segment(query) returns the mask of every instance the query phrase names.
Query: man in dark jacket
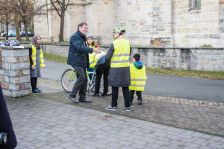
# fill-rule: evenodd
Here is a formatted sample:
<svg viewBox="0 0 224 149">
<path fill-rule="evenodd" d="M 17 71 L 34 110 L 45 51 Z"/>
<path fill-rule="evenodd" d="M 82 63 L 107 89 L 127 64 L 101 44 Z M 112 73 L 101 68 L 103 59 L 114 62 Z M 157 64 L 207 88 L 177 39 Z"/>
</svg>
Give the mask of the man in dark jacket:
<svg viewBox="0 0 224 149">
<path fill-rule="evenodd" d="M 97 49 L 95 49 L 87 47 L 86 42 L 86 34 L 88 30 L 88 26 L 87 23 L 83 22 L 78 25 L 78 29 L 77 32 L 72 35 L 70 39 L 70 43 L 69 47 L 68 58 L 67 63 L 73 67 L 75 72 L 76 72 L 77 77 L 77 81 L 75 83 L 71 93 L 70 92 L 69 99 L 71 100 L 75 103 L 84 102 L 91 102 L 91 100 L 88 100 L 86 97 L 87 83 L 87 79 L 86 68 L 90 67 L 89 66 L 89 60 L 88 53 L 93 53 L 91 52 L 99 53 L 101 52 Z M 76 95 L 79 91 L 79 100 L 76 96 Z"/>
<path fill-rule="evenodd" d="M 0 148 L 3 149 L 14 149 L 16 147 L 17 143 L 16 136 L 15 136 L 12 124 L 9 113 L 7 107 L 4 97 L 3 93 L 2 92 L 1 85 L 0 87 L 0 133 L 7 133 L 7 144 L 5 145 L 0 143 Z M 1 143 L 1 139 L 0 141 Z"/>
</svg>

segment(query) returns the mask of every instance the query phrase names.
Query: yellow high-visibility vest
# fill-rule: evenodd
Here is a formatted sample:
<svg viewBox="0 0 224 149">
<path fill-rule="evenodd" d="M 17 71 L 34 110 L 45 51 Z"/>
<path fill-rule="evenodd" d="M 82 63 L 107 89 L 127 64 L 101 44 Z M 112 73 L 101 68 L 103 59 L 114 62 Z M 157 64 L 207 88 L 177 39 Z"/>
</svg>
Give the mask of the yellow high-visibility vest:
<svg viewBox="0 0 224 149">
<path fill-rule="evenodd" d="M 89 55 L 89 66 L 90 68 L 94 68 L 96 64 L 95 61 L 95 57 L 96 53 L 92 53 L 90 54 Z"/>
<path fill-rule="evenodd" d="M 90 68 L 94 68 L 95 66 L 95 57 L 96 53 L 92 52 L 94 53 L 89 53 L 89 66 Z M 88 47 L 95 49 L 95 47 L 90 45 Z"/>
<path fill-rule="evenodd" d="M 134 66 L 133 62 L 130 66 L 131 83 L 131 85 L 129 87 L 130 90 L 140 91 L 144 91 L 146 83 L 147 78 L 145 66 L 142 67 L 142 69 L 138 69 Z"/>
<path fill-rule="evenodd" d="M 31 54 L 33 65 L 36 66 L 36 55 L 37 51 L 35 46 L 33 44 L 32 47 L 32 56 Z M 44 60 L 43 51 L 40 47 L 40 66 L 41 68 L 45 67 Z"/>
<path fill-rule="evenodd" d="M 94 53 L 94 52 L 90 54 L 89 55 L 89 66 L 90 68 L 94 68 L 96 65 L 99 59 L 103 56 L 105 56 L 105 52 L 101 51 L 101 53 Z M 96 48 L 90 45 L 89 47 L 94 49 Z"/>
<path fill-rule="evenodd" d="M 111 68 L 112 68 L 129 67 L 130 65 L 129 59 L 130 57 L 130 44 L 128 40 L 126 39 L 117 39 L 113 41 L 114 51 L 113 55 L 111 59 Z"/>
</svg>

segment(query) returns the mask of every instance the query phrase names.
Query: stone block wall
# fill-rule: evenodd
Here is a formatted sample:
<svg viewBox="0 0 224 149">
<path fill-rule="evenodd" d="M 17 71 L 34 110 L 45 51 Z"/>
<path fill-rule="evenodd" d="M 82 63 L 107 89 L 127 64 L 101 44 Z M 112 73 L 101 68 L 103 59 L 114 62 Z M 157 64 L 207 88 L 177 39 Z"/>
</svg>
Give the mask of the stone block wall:
<svg viewBox="0 0 224 149">
<path fill-rule="evenodd" d="M 95 36 L 101 44 L 102 43 L 106 43 L 109 41 L 113 40 L 113 36 L 112 35 L 113 29 L 116 23 L 114 12 L 114 0 L 91 0 L 92 5 L 86 5 L 85 8 L 85 19 L 86 21 L 89 25 L 89 33 L 95 35 Z"/>
<path fill-rule="evenodd" d="M 141 58 L 144 63 L 147 67 L 157 68 L 176 69 L 192 70 L 209 71 L 224 71 L 224 48 L 203 48 L 205 49 L 199 48 L 161 48 L 141 47 L 132 47 L 132 55 L 135 53 L 140 53 L 142 58 Z M 63 56 L 67 57 L 68 53 L 68 46 L 46 45 L 45 44 L 43 48 L 45 52 Z M 100 49 L 106 52 L 107 52 L 109 46 L 105 46 L 101 45 Z"/>
<path fill-rule="evenodd" d="M 219 3 L 219 29 L 220 33 L 224 34 L 224 0 L 220 0 Z"/>
<path fill-rule="evenodd" d="M 55 45 L 51 44 L 53 45 L 41 45 L 41 49 L 42 48 L 44 52 L 46 52 L 50 54 L 63 56 L 66 57 L 68 56 L 68 47 L 69 49 L 68 45 Z"/>
<path fill-rule="evenodd" d="M 34 32 L 42 37 L 42 41 L 45 41 L 58 42 L 59 33 L 60 25 L 60 18 L 56 12 L 57 11 L 51 10 L 47 11 L 47 9 L 45 8 L 43 8 L 42 13 L 39 15 L 35 15 L 34 18 L 34 24 L 35 24 L 34 28 Z M 64 39 L 65 41 L 69 40 L 70 36 L 77 30 L 77 25 L 81 22 L 86 21 L 85 16 L 85 4 L 88 3 L 84 1 L 86 0 L 72 0 L 69 2 L 73 4 L 67 8 L 66 14 L 65 12 L 64 29 Z M 48 0 L 39 0 L 40 4 L 42 4 L 46 2 L 50 5 L 50 1 Z"/>
<path fill-rule="evenodd" d="M 142 57 L 142 59 L 146 66 L 154 68 L 176 69 L 190 70 L 207 71 L 224 71 L 224 49 L 196 49 L 192 48 L 182 49 L 165 49 L 163 48 L 159 49 L 153 48 L 155 49 L 146 48 L 142 49 L 140 49 L 136 48 L 132 49 L 133 54 L 136 53 L 140 53 Z"/>
<path fill-rule="evenodd" d="M 163 42 L 162 46 L 167 47 L 199 47 L 203 45 L 210 45 L 214 47 L 224 47 L 224 34 L 223 30 L 224 20 L 224 0 L 201 0 L 201 8 L 198 10 L 190 10 L 189 5 L 189 0 L 71 0 L 74 5 L 69 6 L 65 16 L 65 25 L 64 29 L 65 33 L 65 40 L 69 40 L 70 35 L 75 32 L 78 24 L 82 21 L 86 21 L 89 25 L 89 32 L 93 34 L 100 39 L 100 44 L 109 44 L 113 40 L 112 33 L 113 28 L 118 25 L 124 25 L 127 30 L 127 36 L 133 45 L 139 46 L 155 46 L 150 42 L 158 39 Z M 49 41 L 57 41 L 58 39 L 60 20 L 56 13 L 57 12 L 49 11 L 48 13 L 44 13 L 40 16 L 35 16 L 34 23 L 35 32 Z"/>
<path fill-rule="evenodd" d="M 29 52 L 29 48 L 21 48 L 5 47 L 1 49 L 2 53 L 2 67 L 0 70 L 0 81 L 3 91 L 4 95 L 8 96 L 17 97 L 23 96 L 27 95 L 31 93 L 30 76 L 30 67 Z"/>
<path fill-rule="evenodd" d="M 198 10 L 189 10 L 189 1 L 187 0 L 175 0 L 173 3 L 173 30 L 174 42 L 174 47 L 199 47 L 206 44 L 206 45 L 210 45 L 213 47 L 223 47 L 224 45 L 223 38 L 221 33 L 219 30 L 219 21 L 220 15 L 219 11 L 220 5 L 219 0 L 201 0 L 201 8 Z"/>
</svg>

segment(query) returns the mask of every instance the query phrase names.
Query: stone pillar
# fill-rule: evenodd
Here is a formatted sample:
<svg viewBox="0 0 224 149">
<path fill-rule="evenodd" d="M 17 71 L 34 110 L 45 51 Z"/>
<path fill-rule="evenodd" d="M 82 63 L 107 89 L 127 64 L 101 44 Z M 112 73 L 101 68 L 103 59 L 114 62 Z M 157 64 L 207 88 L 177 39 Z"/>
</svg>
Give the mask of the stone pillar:
<svg viewBox="0 0 224 149">
<path fill-rule="evenodd" d="M 29 47 L 22 48 L 8 47 L 2 47 L 1 51 L 2 63 L 2 67 L 0 70 L 0 80 L 4 95 L 14 97 L 19 97 L 27 95 L 31 93 L 30 76 L 30 70 L 29 51 Z"/>
</svg>

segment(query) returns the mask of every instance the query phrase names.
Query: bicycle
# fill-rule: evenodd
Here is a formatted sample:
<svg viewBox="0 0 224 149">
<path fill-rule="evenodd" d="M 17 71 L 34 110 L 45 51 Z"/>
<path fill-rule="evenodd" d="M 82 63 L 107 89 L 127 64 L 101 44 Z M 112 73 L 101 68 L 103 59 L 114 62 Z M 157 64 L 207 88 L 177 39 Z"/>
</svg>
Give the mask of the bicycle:
<svg viewBox="0 0 224 149">
<path fill-rule="evenodd" d="M 62 87 L 65 92 L 69 93 L 71 92 L 74 85 L 77 79 L 76 73 L 73 68 L 68 68 L 70 69 L 66 69 L 62 74 L 61 79 L 61 83 Z M 87 77 L 88 81 L 87 86 L 87 92 L 89 95 L 92 91 L 93 93 L 95 88 L 95 83 L 96 75 L 95 68 L 92 72 L 90 71 L 86 71 L 87 73 Z M 91 75 L 91 79 L 90 77 Z"/>
</svg>

